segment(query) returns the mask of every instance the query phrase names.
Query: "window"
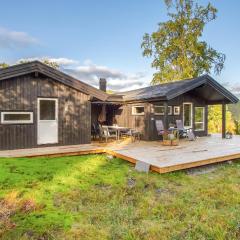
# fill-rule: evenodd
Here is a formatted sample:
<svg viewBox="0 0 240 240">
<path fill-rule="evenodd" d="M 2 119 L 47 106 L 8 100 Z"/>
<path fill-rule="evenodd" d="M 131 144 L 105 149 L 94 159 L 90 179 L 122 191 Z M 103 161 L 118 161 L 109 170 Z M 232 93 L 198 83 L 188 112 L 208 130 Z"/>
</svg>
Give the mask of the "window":
<svg viewBox="0 0 240 240">
<path fill-rule="evenodd" d="M 180 115 L 180 106 L 174 106 L 174 115 Z"/>
<path fill-rule="evenodd" d="M 203 107 L 195 107 L 195 130 L 198 131 L 204 131 L 205 127 L 205 108 Z"/>
<path fill-rule="evenodd" d="M 56 120 L 56 100 L 54 99 L 39 99 L 39 120 Z"/>
<path fill-rule="evenodd" d="M 154 111 L 155 115 L 164 115 L 165 109 L 165 107 L 163 106 L 154 106 Z"/>
<path fill-rule="evenodd" d="M 192 128 L 192 103 L 184 103 L 183 106 L 183 116 L 184 128 Z"/>
<path fill-rule="evenodd" d="M 33 123 L 33 113 L 31 112 L 2 112 L 1 115 L 1 123 L 4 124 L 26 124 Z"/>
<path fill-rule="evenodd" d="M 164 115 L 165 113 L 165 107 L 163 106 L 154 106 L 154 111 L 155 115 Z M 168 115 L 172 115 L 172 106 L 168 106 Z"/>
<path fill-rule="evenodd" d="M 132 109 L 132 115 L 144 115 L 144 106 L 133 106 Z"/>
</svg>

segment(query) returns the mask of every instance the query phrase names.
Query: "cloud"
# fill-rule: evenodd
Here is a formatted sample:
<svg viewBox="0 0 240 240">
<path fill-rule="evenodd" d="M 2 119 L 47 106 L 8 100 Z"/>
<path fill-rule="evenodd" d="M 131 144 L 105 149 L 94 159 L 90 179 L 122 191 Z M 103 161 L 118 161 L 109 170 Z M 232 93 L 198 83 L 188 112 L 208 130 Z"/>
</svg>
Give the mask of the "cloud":
<svg viewBox="0 0 240 240">
<path fill-rule="evenodd" d="M 233 93 L 234 94 L 239 97 L 240 97 L 240 85 L 233 85 L 232 87 L 231 85 L 231 90 Z"/>
<path fill-rule="evenodd" d="M 94 64 L 91 60 L 87 60 L 80 64 L 78 60 L 70 59 L 63 57 L 56 58 L 50 57 L 34 57 L 30 58 L 26 58 L 18 60 L 18 62 L 23 61 L 31 61 L 38 60 L 40 61 L 47 60 L 55 62 L 59 64 L 62 71 L 74 77 L 79 80 L 89 84 L 97 88 L 98 88 L 99 84 L 99 78 L 107 78 L 107 86 L 108 90 L 117 91 L 125 91 L 139 88 L 143 87 L 148 86 L 150 82 L 151 76 L 148 76 L 146 72 L 129 73 L 125 73 L 121 71 L 107 67 L 107 66 L 98 65 Z"/>
<path fill-rule="evenodd" d="M 79 65 L 74 68 L 67 68 L 63 69 L 65 72 L 73 76 L 78 79 L 96 87 L 98 87 L 99 82 L 99 78 L 106 78 L 107 80 L 107 86 L 109 90 L 118 91 L 123 91 L 130 90 L 146 86 L 150 83 L 150 78 L 147 78 L 147 74 L 143 72 L 139 72 L 132 74 L 130 74 L 124 73 L 118 70 L 110 68 L 105 66 L 97 65 L 88 60 L 86 61 L 85 61 L 83 65 Z"/>
<path fill-rule="evenodd" d="M 41 61 L 48 60 L 51 62 L 55 62 L 61 66 L 63 67 L 75 65 L 79 63 L 77 60 L 75 60 L 67 58 L 62 57 L 58 58 L 44 57 L 33 57 L 31 58 L 23 58 L 18 60 L 18 62 L 23 61 L 33 61 L 37 60 Z"/>
<path fill-rule="evenodd" d="M 239 97 L 240 97 L 240 84 L 238 83 L 234 83 L 226 82 L 222 84 L 225 86 L 223 87 L 225 87 L 231 92 L 235 95 Z"/>
<path fill-rule="evenodd" d="M 32 45 L 38 44 L 38 40 L 28 34 L 24 32 L 20 32 L 9 30 L 5 28 L 0 27 L 0 49 L 14 49 L 25 48 Z"/>
<path fill-rule="evenodd" d="M 74 65 L 80 63 L 76 60 L 71 59 L 67 58 L 63 58 L 63 57 L 61 58 L 48 58 L 49 61 L 55 62 L 59 64 L 60 65 L 65 66 Z"/>
</svg>

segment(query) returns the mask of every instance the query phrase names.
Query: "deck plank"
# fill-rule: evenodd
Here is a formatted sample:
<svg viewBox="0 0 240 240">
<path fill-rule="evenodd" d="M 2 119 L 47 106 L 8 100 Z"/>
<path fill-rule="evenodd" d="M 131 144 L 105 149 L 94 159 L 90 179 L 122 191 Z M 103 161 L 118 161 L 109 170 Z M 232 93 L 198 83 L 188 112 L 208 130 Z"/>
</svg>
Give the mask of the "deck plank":
<svg viewBox="0 0 240 240">
<path fill-rule="evenodd" d="M 124 141 L 120 143 L 101 144 L 96 143 L 81 145 L 61 146 L 29 149 L 25 149 L 6 151 L 0 151 L 0 157 L 25 157 L 48 156 L 82 155 L 84 154 L 103 153 L 107 153 L 133 163 L 137 161 L 145 162 L 146 164 L 150 164 L 152 170 L 161 173 L 169 172 L 184 169 L 231 160 L 240 159 L 240 136 L 234 136 L 233 139 L 222 139 L 220 135 L 212 135 L 214 136 L 198 138 L 196 141 L 191 142 L 186 140 L 181 140 L 179 146 L 175 147 L 170 147 L 162 146 L 159 141 L 149 142 L 141 141 L 132 143 L 129 141 Z"/>
</svg>

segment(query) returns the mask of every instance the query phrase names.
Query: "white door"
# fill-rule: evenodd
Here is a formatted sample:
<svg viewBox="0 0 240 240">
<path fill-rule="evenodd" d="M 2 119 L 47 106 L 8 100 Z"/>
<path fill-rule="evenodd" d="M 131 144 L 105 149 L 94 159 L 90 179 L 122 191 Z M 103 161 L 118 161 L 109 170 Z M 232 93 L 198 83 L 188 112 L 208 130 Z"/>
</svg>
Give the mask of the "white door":
<svg viewBox="0 0 240 240">
<path fill-rule="evenodd" d="M 184 128 L 188 129 L 193 127 L 193 114 L 192 103 L 183 103 L 183 120 Z"/>
<path fill-rule="evenodd" d="M 47 98 L 38 98 L 38 144 L 49 144 L 58 143 L 58 101 L 57 99 Z"/>
</svg>

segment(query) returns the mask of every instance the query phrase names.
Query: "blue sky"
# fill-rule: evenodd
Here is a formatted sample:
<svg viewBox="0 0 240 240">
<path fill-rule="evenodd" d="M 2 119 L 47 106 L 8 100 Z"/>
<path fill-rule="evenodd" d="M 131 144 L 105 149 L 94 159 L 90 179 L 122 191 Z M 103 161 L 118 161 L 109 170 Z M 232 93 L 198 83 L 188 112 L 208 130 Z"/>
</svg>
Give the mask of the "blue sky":
<svg viewBox="0 0 240 240">
<path fill-rule="evenodd" d="M 109 77 L 109 87 L 115 90 L 128 89 L 144 86 L 150 83 L 153 71 L 150 66 L 151 60 L 142 57 L 141 42 L 145 32 L 151 33 L 157 29 L 157 23 L 167 19 L 165 7 L 162 0 L 123 0 L 119 1 L 109 0 L 92 0 L 84 1 L 78 0 L 45 1 L 47 0 L 35 1 L 25 0 L 19 1 L 1 1 L 0 18 L 0 60 L 11 64 L 22 58 L 42 58 L 46 57 L 57 60 L 67 72 L 91 84 L 96 85 L 98 77 Z M 233 0 L 223 1 L 215 0 L 211 1 L 219 10 L 217 20 L 209 24 L 206 28 L 203 37 L 211 46 L 227 55 L 226 66 L 220 77 L 216 77 L 220 82 L 229 83 L 228 88 L 240 88 L 240 63 L 239 59 L 240 53 L 240 33 L 239 29 L 240 19 L 240 1 Z M 204 4 L 208 2 L 204 0 L 200 0 Z"/>
</svg>

